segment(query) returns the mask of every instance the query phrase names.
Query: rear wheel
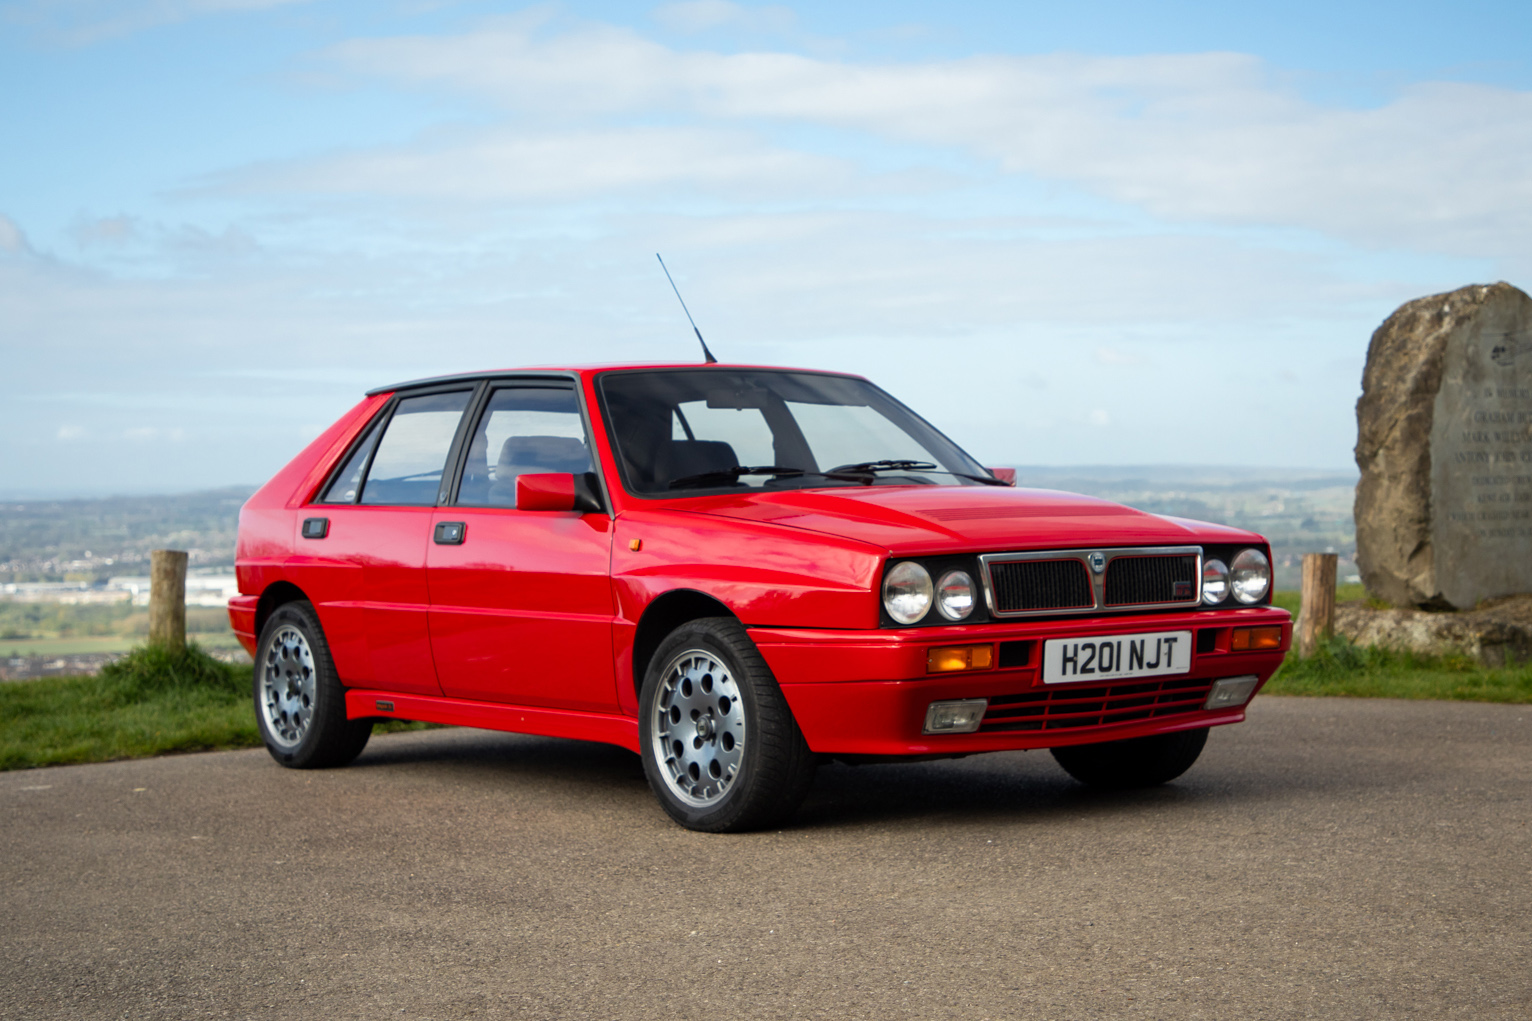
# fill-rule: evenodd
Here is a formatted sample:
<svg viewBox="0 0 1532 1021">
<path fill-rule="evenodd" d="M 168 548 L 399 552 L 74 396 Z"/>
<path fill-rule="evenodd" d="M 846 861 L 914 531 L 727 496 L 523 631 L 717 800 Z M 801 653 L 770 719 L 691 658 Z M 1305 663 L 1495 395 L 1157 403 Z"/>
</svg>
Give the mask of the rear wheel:
<svg viewBox="0 0 1532 1021">
<path fill-rule="evenodd" d="M 275 610 L 262 629 L 255 662 L 253 694 L 259 729 L 269 752 L 279 763 L 292 768 L 321 768 L 347 764 L 363 751 L 372 730 L 372 720 L 347 720 L 344 695 L 314 607 L 306 601 L 288 603 Z"/>
<path fill-rule="evenodd" d="M 687 828 L 713 832 L 733 832 L 770 826 L 792 815 L 806 794 L 817 765 L 771 672 L 741 625 L 732 618 L 703 618 L 680 626 L 665 639 L 651 660 L 640 694 L 641 746 L 646 777 L 668 815 Z"/>
<path fill-rule="evenodd" d="M 1075 779 L 1092 786 L 1107 789 L 1127 789 L 1149 787 L 1165 783 L 1181 775 L 1195 763 L 1206 742 L 1208 730 L 1203 728 L 1106 743 L 1060 747 L 1051 750 L 1056 761 Z"/>
</svg>

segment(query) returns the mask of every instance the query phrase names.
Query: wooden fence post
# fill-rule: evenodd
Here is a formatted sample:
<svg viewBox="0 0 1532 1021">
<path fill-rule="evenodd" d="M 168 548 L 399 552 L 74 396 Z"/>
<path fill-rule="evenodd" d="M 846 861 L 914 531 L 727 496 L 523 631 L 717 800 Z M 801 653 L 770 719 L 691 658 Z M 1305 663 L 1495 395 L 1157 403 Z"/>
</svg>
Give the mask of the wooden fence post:
<svg viewBox="0 0 1532 1021">
<path fill-rule="evenodd" d="M 185 591 L 188 553 L 176 550 L 156 550 L 151 552 L 151 566 L 149 644 L 163 646 L 176 653 L 184 650 L 186 641 Z"/>
<path fill-rule="evenodd" d="M 1338 555 L 1331 553 L 1314 553 L 1303 556 L 1301 607 L 1297 624 L 1299 657 L 1305 658 L 1313 656 L 1322 640 L 1330 637 L 1334 631 Z"/>
</svg>

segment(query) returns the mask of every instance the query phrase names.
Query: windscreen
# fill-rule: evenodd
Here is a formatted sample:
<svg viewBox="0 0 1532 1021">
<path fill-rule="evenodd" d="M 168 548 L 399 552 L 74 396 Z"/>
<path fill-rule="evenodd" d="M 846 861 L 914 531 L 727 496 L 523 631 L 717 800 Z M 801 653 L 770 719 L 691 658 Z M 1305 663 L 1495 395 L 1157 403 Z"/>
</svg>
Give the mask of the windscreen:
<svg viewBox="0 0 1532 1021">
<path fill-rule="evenodd" d="M 599 384 L 608 428 L 627 490 L 635 494 L 679 496 L 730 489 L 879 485 L 973 485 L 990 473 L 939 432 L 869 382 L 848 377 L 764 370 L 700 369 L 622 371 L 602 375 Z"/>
</svg>

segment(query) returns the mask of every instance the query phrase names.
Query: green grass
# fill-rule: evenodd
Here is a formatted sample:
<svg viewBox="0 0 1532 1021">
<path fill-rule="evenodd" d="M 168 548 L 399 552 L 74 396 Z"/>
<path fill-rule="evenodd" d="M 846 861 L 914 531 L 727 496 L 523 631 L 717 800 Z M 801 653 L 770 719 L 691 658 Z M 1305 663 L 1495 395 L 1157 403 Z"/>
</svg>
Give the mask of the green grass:
<svg viewBox="0 0 1532 1021">
<path fill-rule="evenodd" d="M 191 643 L 179 655 L 158 647 L 140 647 L 94 676 L 0 683 L 0 770 L 145 757 L 172 753 L 260 746 L 251 697 L 251 667 L 227 665 L 214 659 Z M 379 725 L 374 732 L 424 728 L 428 725 L 402 722 Z"/>
<path fill-rule="evenodd" d="M 1304 661 L 1291 652 L 1277 674 L 1263 687 L 1263 694 L 1309 696 L 1335 696 L 1451 700 L 1532 704 L 1532 665 L 1493 668 L 1484 666 L 1467 655 L 1431 656 L 1356 645 L 1338 636 L 1323 644 L 1314 656 Z"/>
<path fill-rule="evenodd" d="M 86 636 L 84 637 L 32 638 L 0 640 L 0 659 L 16 656 L 57 656 L 78 654 L 127 652 L 142 643 L 142 639 L 126 636 Z M 192 637 L 203 648 L 228 649 L 238 647 L 239 641 L 231 632 L 223 634 L 201 634 Z"/>
<path fill-rule="evenodd" d="M 1316 655 L 1304 661 L 1291 651 L 1281 668 L 1262 690 L 1264 694 L 1306 696 L 1337 696 L 1479 701 L 1524 704 L 1532 703 L 1532 665 L 1492 668 L 1464 655 L 1435 656 L 1354 645 L 1339 636 L 1321 646 Z M 1298 591 L 1274 591 L 1272 604 L 1287 610 L 1297 617 L 1301 601 Z M 1368 600 L 1373 605 L 1362 584 L 1337 586 L 1337 602 Z"/>
</svg>

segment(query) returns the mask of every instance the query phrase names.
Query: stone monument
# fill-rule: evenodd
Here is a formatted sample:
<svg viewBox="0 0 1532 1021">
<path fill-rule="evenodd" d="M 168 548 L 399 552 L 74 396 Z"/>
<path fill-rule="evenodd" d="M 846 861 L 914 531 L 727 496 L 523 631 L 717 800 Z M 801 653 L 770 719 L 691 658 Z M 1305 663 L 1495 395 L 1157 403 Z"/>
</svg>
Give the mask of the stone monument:
<svg viewBox="0 0 1532 1021">
<path fill-rule="evenodd" d="M 1471 609 L 1483 600 L 1532 591 L 1532 297 L 1504 282 L 1415 299 L 1399 308 L 1372 334 L 1358 407 L 1358 440 L 1355 453 L 1361 476 L 1355 502 L 1357 558 L 1362 578 L 1370 594 L 1391 604 L 1437 610 Z"/>
</svg>

